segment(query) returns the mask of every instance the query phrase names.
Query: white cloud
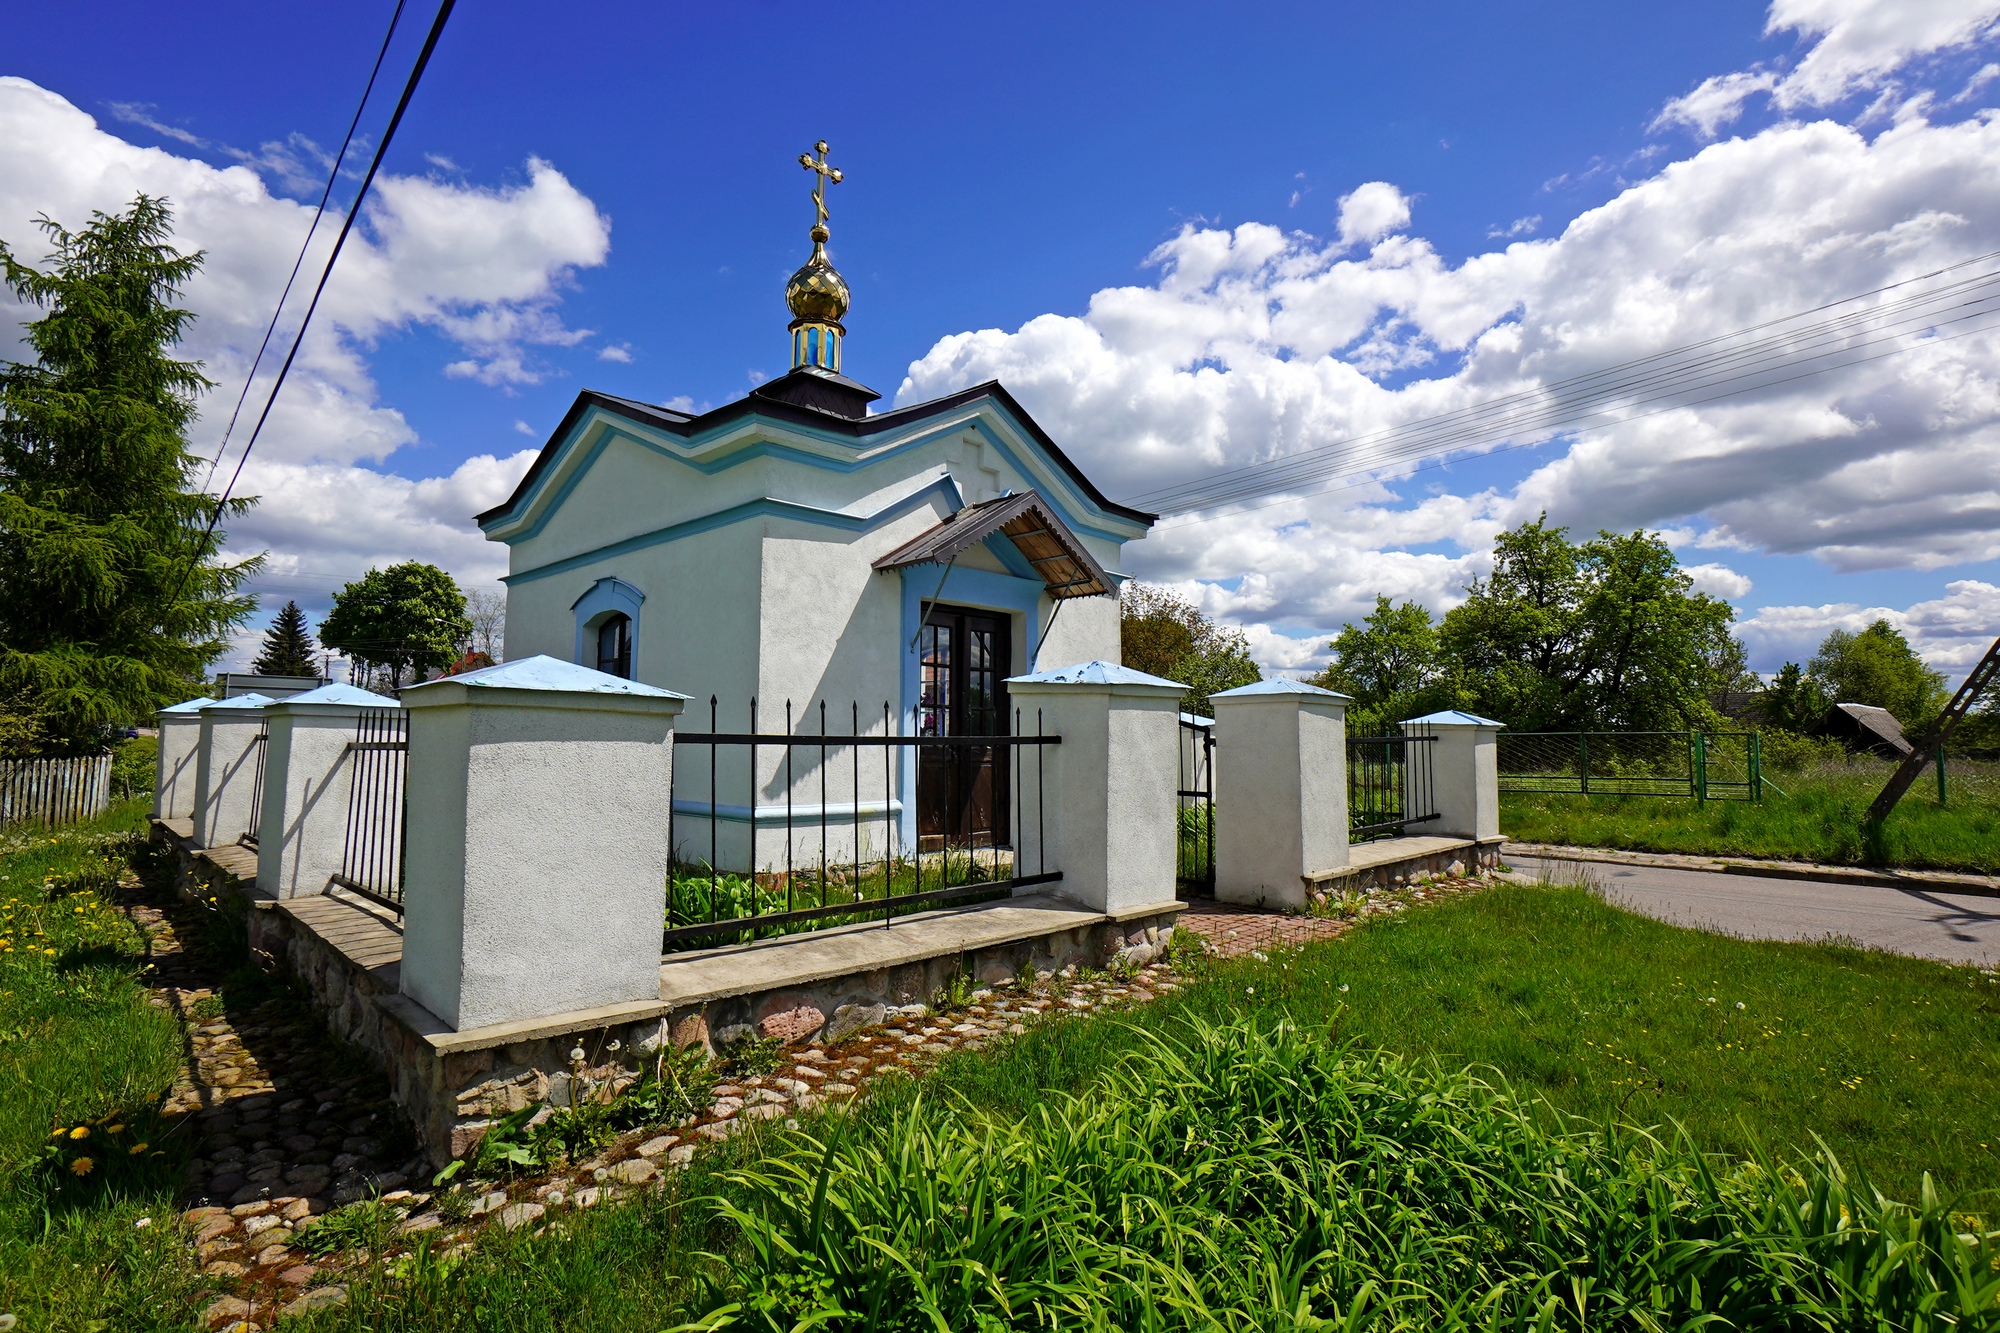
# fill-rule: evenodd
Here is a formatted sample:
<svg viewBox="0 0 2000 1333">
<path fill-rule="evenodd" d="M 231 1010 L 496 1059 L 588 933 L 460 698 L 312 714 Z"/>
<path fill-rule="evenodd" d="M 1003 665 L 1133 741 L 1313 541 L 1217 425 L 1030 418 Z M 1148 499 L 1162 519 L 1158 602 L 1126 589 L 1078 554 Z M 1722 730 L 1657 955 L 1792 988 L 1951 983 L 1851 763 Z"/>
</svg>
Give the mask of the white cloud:
<svg viewBox="0 0 2000 1333">
<path fill-rule="evenodd" d="M 621 364 L 629 364 L 634 360 L 629 344 L 617 344 L 604 346 L 597 354 L 598 359 L 605 362 Z"/>
<path fill-rule="evenodd" d="M 1806 662 L 1828 632 L 1838 629 L 1856 632 L 1878 620 L 1886 620 L 1903 632 L 1921 656 L 1956 680 L 1963 677 L 1992 643 L 1996 625 L 2000 625 L 2000 586 L 1977 580 L 1960 580 L 1947 583 L 1944 597 L 1916 603 L 1905 609 L 1844 603 L 1766 607 L 1739 625 L 1740 635 L 1752 652 L 1753 664 L 1770 671 L 1783 661 Z"/>
<path fill-rule="evenodd" d="M 1533 234 L 1539 227 L 1542 220 L 1541 215 L 1537 214 L 1517 218 L 1510 224 L 1504 227 L 1495 226 L 1488 229 L 1487 235 L 1489 239 L 1512 239 Z"/>
<path fill-rule="evenodd" d="M 1717 562 L 1683 566 L 1684 570 L 1691 578 L 1696 591 L 1727 600 L 1734 601 L 1746 597 L 1753 587 L 1752 579 Z"/>
<path fill-rule="evenodd" d="M 603 262 L 609 249 L 609 222 L 552 165 L 531 158 L 519 183 L 487 188 L 420 177 L 380 176 L 361 225 L 350 236 L 311 330 L 240 487 L 264 500 L 229 533 L 232 548 L 274 551 L 274 571 L 423 557 L 479 578 L 492 578 L 504 553 L 480 539 L 470 515 L 503 499 L 529 456 L 473 458 L 445 477 L 411 481 L 357 465 L 382 460 L 417 437 L 400 413 L 380 400 L 366 357 L 378 339 L 415 326 L 431 327 L 464 351 L 440 372 L 507 386 L 545 375 L 533 349 L 577 344 L 589 331 L 567 329 L 557 311 L 573 271 Z M 31 220 L 44 213 L 74 229 L 93 211 L 122 209 L 140 191 L 168 198 L 175 210 L 175 243 L 208 255 L 183 299 L 198 315 L 183 346 L 218 384 L 193 430 L 197 449 L 212 450 L 311 217 L 309 206 L 271 194 L 247 166 L 222 167 L 120 140 L 59 96 L 18 78 L 0 78 L 0 235 L 28 262 L 39 262 L 44 248 Z M 36 312 L 0 300 L 0 355 L 14 355 L 21 325 Z M 317 273 L 337 229 L 337 218 L 321 225 L 303 272 Z M 119 113 L 182 142 L 193 142 L 140 107 Z M 253 414 L 276 367 L 270 359 L 248 401 Z M 232 457 L 247 435 L 247 421 L 231 445 Z"/>
<path fill-rule="evenodd" d="M 1338 232 L 1342 243 L 1350 246 L 1374 241 L 1407 225 L 1411 216 L 1410 200 L 1394 185 L 1380 181 L 1366 182 L 1339 200 Z"/>
<path fill-rule="evenodd" d="M 1886 105 L 1902 100 L 1895 76 L 1923 58 L 1973 47 L 1993 37 L 2000 22 L 2000 2 L 1988 0 L 1773 0 L 1767 19 L 1766 36 L 1792 32 L 1810 48 L 1790 71 L 1765 66 L 1709 77 L 1689 93 L 1669 101 L 1650 126 L 1656 131 L 1680 124 L 1709 139 L 1739 117 L 1748 98 L 1767 92 L 1778 110 L 1789 113 L 1831 106 L 1852 94 L 1880 90 Z M 1977 76 L 1961 96 L 1969 96 L 1984 80 Z"/>
<path fill-rule="evenodd" d="M 951 334 L 910 366 L 896 401 L 913 401 L 998 377 L 1113 496 L 1126 499 L 1218 472 L 1330 446 L 1814 307 L 2000 249 L 2000 112 L 1934 124 L 1917 111 L 1871 137 L 1837 121 L 1784 122 L 1673 161 L 1546 239 L 1519 240 L 1452 264 L 1421 236 L 1394 232 L 1408 200 L 1378 181 L 1352 191 L 1340 234 L 1325 240 L 1263 224 L 1187 227 L 1154 251 L 1152 283 L 1098 291 L 1080 316 L 1041 315 L 1018 327 Z M 1379 464 L 1374 480 L 1191 523 L 1172 518 L 1126 557 L 1140 577 L 1201 585 L 1203 606 L 1252 626 L 1338 629 L 1382 592 L 1446 609 L 1484 567 L 1493 534 L 1542 512 L 1581 531 L 1674 528 L 1696 550 L 1808 554 L 1832 569 L 1935 568 L 2000 558 L 2000 332 L 1973 320 L 1898 356 L 1716 402 L 1619 417 L 1540 445 L 1526 479 L 1502 489 L 1454 494 L 1449 470 L 1422 472 L 1349 445 L 1351 472 Z M 1749 594 L 1734 570 L 1711 564 L 1700 576 L 1726 597 Z"/>
</svg>

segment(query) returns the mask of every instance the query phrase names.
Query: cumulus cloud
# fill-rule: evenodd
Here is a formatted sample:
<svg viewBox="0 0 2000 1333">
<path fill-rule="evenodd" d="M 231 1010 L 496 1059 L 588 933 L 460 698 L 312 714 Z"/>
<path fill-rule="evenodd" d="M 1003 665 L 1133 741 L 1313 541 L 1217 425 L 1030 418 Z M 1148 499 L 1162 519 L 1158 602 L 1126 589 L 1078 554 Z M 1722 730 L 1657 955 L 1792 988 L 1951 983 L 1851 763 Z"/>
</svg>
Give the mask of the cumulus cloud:
<svg viewBox="0 0 2000 1333">
<path fill-rule="evenodd" d="M 2000 26 L 2000 2 L 1983 0 L 1774 0 L 1767 18 L 1765 36 L 1793 33 L 1810 49 L 1789 71 L 1761 66 L 1707 78 L 1691 92 L 1668 102 L 1653 123 L 1654 130 L 1682 124 L 1709 139 L 1741 115 L 1745 102 L 1758 93 L 1768 93 L 1778 110 L 1789 113 L 1828 107 L 1855 93 L 1894 89 L 1897 75 L 1922 58 L 1971 48 L 1992 38 Z"/>
<path fill-rule="evenodd" d="M 911 365 L 896 400 L 909 403 L 992 377 L 1004 381 L 1114 497 L 1132 498 L 1219 472 L 1338 446 L 1346 451 L 1343 489 L 1281 495 L 1259 505 L 1168 519 L 1126 559 L 1143 578 L 1198 582 L 1209 610 L 1292 637 L 1301 626 L 1336 628 L 1384 593 L 1447 609 L 1485 566 L 1493 534 L 1542 512 L 1581 531 L 1680 528 L 1696 549 L 1807 555 L 1838 571 L 1935 567 L 2000 558 L 2000 333 L 1978 321 L 1938 327 L 1888 358 L 1711 402 L 1668 402 L 1611 414 L 1568 432 L 1461 439 L 1457 452 L 1533 445 L 1536 463 L 1519 484 L 1461 495 L 1450 490 L 1449 452 L 1393 459 L 1370 450 L 1380 432 L 1717 336 L 2000 250 L 2000 114 L 1982 113 L 1946 125 L 1913 115 L 1871 136 L 1837 120 L 1786 121 L 1675 160 L 1548 238 L 1514 241 L 1455 263 L 1407 231 L 1407 196 L 1378 181 L 1349 194 L 1337 235 L 1324 239 L 1267 225 L 1188 226 L 1154 251 L 1152 282 L 1096 292 L 1084 313 L 947 336 Z M 1835 11 L 1790 6 L 1773 18 L 1834 40 Z M 1748 595 L 1747 579 L 1722 565 L 1696 565 L 1705 584 L 1724 597 Z M 1917 25 L 1883 60 L 1977 26 Z M 1838 28 L 1851 51 L 1874 26 Z"/>
<path fill-rule="evenodd" d="M 2000 623 L 2000 586 L 1977 580 L 1960 580 L 1947 583 L 1944 597 L 1922 601 L 1904 609 L 1848 603 L 1769 606 L 1739 624 L 1739 632 L 1755 658 L 1774 664 L 1785 660 L 1806 662 L 1826 635 L 1836 629 L 1856 632 L 1881 619 L 1897 627 L 1928 662 L 1955 677 L 1961 677 L 1974 665 L 1993 641 L 1995 625 Z"/>
<path fill-rule="evenodd" d="M 381 400 L 367 358 L 379 339 L 417 326 L 432 329 L 460 349 L 439 371 L 502 387 L 533 382 L 547 373 L 535 349 L 576 345 L 591 334 L 564 326 L 558 307 L 575 271 L 603 263 L 609 249 L 609 221 L 550 163 L 530 158 L 517 182 L 492 187 L 411 176 L 383 176 L 347 245 L 290 377 L 244 475 L 240 492 L 262 496 L 259 506 L 230 527 L 231 550 L 272 553 L 265 591 L 305 588 L 304 605 L 372 564 L 412 558 L 434 561 L 471 581 L 490 581 L 502 571 L 505 551 L 482 540 L 470 516 L 506 497 L 533 453 L 471 458 L 446 476 L 410 480 L 375 467 L 417 437 L 400 412 Z M 21 78 L 0 78 L 0 236 L 31 263 L 42 257 L 37 215 L 79 228 L 93 210 L 117 211 L 143 190 L 173 203 L 177 245 L 207 251 L 207 262 L 183 296 L 197 317 L 182 348 L 219 384 L 192 431 L 198 450 L 212 451 L 310 221 L 311 207 L 271 193 L 259 172 L 274 172 L 272 144 L 259 155 L 226 150 L 244 164 L 225 167 L 122 141 L 66 100 Z M 0 300 L 0 355 L 15 356 L 22 325 L 37 312 Z M 189 145 L 213 148 L 140 108 L 122 107 L 117 114 Z M 318 272 L 338 224 L 321 226 L 304 271 Z M 249 402 L 257 404 L 276 366 L 268 361 Z M 317 147 L 295 139 L 302 162 Z M 320 153 L 309 169 L 323 173 L 329 160 Z"/>
<path fill-rule="evenodd" d="M 1727 600 L 1738 600 L 1748 595 L 1754 585 L 1750 578 L 1724 565 L 1713 562 L 1684 566 L 1684 570 L 1691 578 L 1696 591 Z"/>
<path fill-rule="evenodd" d="M 1408 225 L 1411 217 L 1410 200 L 1395 186 L 1386 182 L 1375 181 L 1363 184 L 1341 198 L 1337 224 L 1340 241 L 1348 246 L 1371 242 Z"/>
</svg>

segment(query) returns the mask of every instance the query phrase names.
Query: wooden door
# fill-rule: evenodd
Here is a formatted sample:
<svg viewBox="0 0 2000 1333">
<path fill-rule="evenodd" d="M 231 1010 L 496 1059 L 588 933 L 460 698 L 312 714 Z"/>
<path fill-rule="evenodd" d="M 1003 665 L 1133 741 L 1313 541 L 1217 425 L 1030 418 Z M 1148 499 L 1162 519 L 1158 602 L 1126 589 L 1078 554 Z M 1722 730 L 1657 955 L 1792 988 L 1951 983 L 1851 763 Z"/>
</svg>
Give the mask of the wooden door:
<svg viewBox="0 0 2000 1333">
<path fill-rule="evenodd" d="M 931 606 L 919 640 L 920 668 L 919 734 L 930 736 L 994 736 L 1007 734 L 1009 724 L 1004 679 L 1011 664 L 1010 620 L 1007 616 L 942 605 Z M 920 746 L 917 777 L 917 828 L 920 851 L 949 846 L 1002 846 L 1009 842 L 1008 748 L 1003 746 Z"/>
</svg>

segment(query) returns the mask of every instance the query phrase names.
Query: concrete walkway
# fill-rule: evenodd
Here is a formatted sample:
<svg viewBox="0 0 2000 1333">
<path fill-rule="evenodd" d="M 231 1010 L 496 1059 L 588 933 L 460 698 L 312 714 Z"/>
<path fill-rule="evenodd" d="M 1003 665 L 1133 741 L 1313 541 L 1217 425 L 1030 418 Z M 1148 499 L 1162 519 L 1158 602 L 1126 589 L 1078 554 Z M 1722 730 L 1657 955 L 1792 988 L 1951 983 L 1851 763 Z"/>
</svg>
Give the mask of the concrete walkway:
<svg viewBox="0 0 2000 1333">
<path fill-rule="evenodd" d="M 1527 876 L 1539 876 L 1546 868 L 1556 879 L 1586 873 L 1602 886 L 1609 900 L 1660 920 L 1750 938 L 1811 942 L 1836 937 L 1871 947 L 1947 962 L 1991 966 L 2000 961 L 2000 901 L 1987 897 L 1919 889 L 1833 884 L 1654 866 L 1565 862 L 1510 855 L 1507 864 Z"/>
</svg>

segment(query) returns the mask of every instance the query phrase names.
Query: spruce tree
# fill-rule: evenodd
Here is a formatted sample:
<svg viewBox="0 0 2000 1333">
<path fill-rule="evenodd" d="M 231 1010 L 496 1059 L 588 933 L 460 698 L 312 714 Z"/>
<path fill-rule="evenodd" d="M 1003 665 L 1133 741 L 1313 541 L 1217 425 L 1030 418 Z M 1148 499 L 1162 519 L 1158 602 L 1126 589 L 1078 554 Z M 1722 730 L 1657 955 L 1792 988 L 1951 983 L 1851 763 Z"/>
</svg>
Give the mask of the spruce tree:
<svg viewBox="0 0 2000 1333">
<path fill-rule="evenodd" d="M 185 432 L 206 381 L 198 364 L 169 356 L 193 314 L 171 304 L 202 262 L 202 254 L 181 254 L 170 245 L 171 214 L 166 202 L 141 195 L 121 214 L 95 213 L 79 232 L 39 219 L 54 248 L 42 271 L 24 264 L 0 242 L 0 269 L 17 299 L 47 311 L 26 329 L 33 363 L 0 362 L 0 592 L 0 703 L 35 720 L 49 749 L 97 745 L 111 726 L 129 723 L 197 691 L 207 668 L 226 647 L 226 634 L 255 608 L 237 589 L 260 562 L 217 563 L 220 535 L 203 542 L 213 502 L 192 486 L 202 461 L 189 450 Z M 239 514 L 252 502 L 237 500 L 228 511 Z"/>
<path fill-rule="evenodd" d="M 253 670 L 260 674 L 282 676 L 317 676 L 318 672 L 313 641 L 307 629 L 306 617 L 295 601 L 288 601 L 265 633 L 262 652 L 253 665 Z"/>
</svg>

